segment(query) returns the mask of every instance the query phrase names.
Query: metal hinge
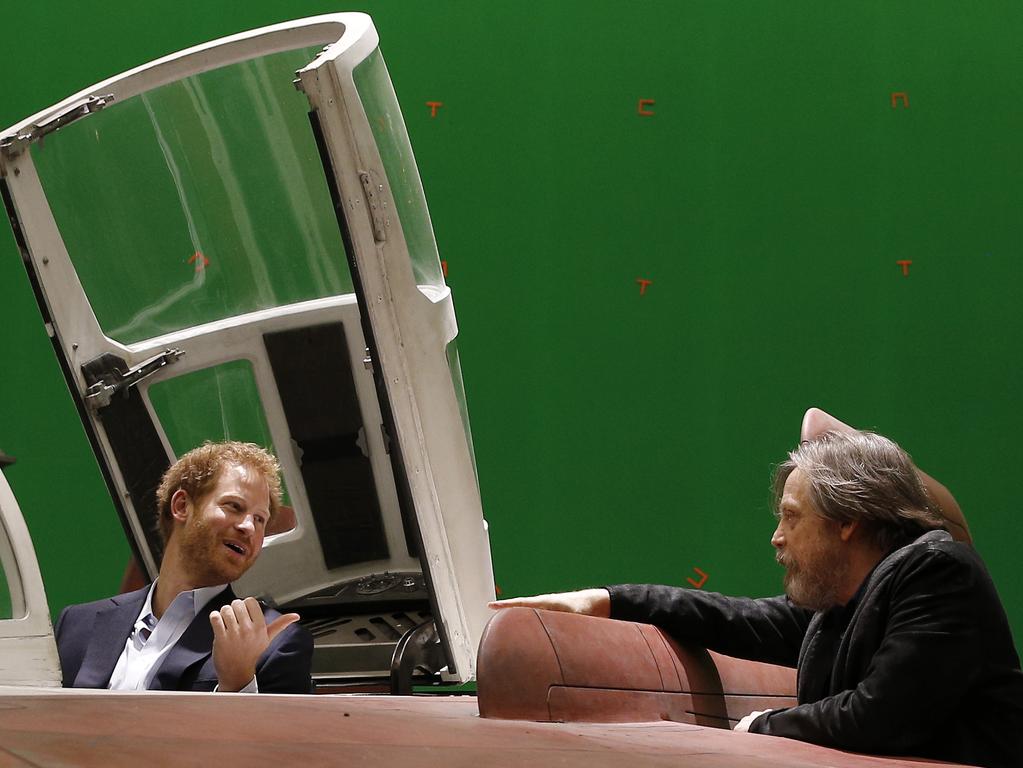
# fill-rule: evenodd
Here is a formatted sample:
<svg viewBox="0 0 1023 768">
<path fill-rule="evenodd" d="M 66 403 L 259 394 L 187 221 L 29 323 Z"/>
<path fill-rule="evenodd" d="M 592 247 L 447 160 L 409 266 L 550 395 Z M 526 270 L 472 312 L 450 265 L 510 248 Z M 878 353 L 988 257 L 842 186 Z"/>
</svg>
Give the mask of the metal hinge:
<svg viewBox="0 0 1023 768">
<path fill-rule="evenodd" d="M 375 241 L 379 243 L 386 241 L 386 229 L 387 223 L 383 210 L 384 206 L 382 194 L 384 187 L 374 177 L 374 173 L 367 171 L 359 171 L 359 177 L 366 195 L 368 210 L 372 225 Z"/>
<path fill-rule="evenodd" d="M 114 396 L 134 386 L 144 379 L 154 374 L 169 364 L 174 362 L 185 353 L 179 349 L 167 349 L 162 353 L 147 360 L 139 365 L 124 372 L 115 371 L 108 373 L 86 389 L 85 402 L 92 410 L 97 411 L 108 406 Z"/>
<path fill-rule="evenodd" d="M 11 156 L 17 155 L 29 144 L 81 118 L 97 112 L 110 104 L 114 99 L 112 93 L 100 96 L 91 96 L 76 103 L 45 121 L 32 126 L 26 131 L 0 141 L 0 150 Z"/>
</svg>

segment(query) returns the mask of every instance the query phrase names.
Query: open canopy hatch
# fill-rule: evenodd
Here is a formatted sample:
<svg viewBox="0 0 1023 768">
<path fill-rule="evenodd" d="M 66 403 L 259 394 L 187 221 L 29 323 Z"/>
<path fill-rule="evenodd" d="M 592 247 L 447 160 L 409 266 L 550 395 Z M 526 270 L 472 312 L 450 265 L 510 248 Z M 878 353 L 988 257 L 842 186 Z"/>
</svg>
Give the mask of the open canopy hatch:
<svg viewBox="0 0 1023 768">
<path fill-rule="evenodd" d="M 280 459 L 294 526 L 268 537 L 260 560 L 239 583 L 240 590 L 298 610 L 318 641 L 314 670 L 319 680 L 386 675 L 397 640 L 410 629 L 435 623 L 447 679 L 469 680 L 494 586 L 457 353 L 455 316 L 405 127 L 369 16 L 347 12 L 280 24 L 193 47 L 96 84 L 0 134 L 0 190 L 49 332 L 140 565 L 153 578 L 161 558 L 153 493 L 162 473 L 177 456 L 205 440 L 238 439 L 270 446 Z"/>
</svg>

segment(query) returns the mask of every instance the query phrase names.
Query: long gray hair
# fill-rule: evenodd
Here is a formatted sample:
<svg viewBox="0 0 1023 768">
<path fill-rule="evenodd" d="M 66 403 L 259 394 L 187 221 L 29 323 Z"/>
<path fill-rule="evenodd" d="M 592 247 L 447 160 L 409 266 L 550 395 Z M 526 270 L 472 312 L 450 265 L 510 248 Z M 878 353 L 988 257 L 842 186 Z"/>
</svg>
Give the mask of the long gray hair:
<svg viewBox="0 0 1023 768">
<path fill-rule="evenodd" d="M 797 468 L 807 477 L 812 504 L 822 516 L 840 522 L 861 521 L 875 544 L 886 551 L 929 530 L 945 528 L 944 518 L 933 507 L 909 455 L 892 440 L 872 432 L 858 431 L 852 433 L 826 432 L 791 451 L 788 459 L 777 467 L 774 479 L 774 502 L 777 509 L 788 476 Z"/>
</svg>

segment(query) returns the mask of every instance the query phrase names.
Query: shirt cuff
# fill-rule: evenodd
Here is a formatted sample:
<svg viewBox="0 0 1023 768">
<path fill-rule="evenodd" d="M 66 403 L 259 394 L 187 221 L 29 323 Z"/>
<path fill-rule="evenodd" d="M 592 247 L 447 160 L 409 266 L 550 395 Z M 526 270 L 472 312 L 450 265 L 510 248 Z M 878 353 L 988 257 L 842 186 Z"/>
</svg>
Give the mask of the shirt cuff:
<svg viewBox="0 0 1023 768">
<path fill-rule="evenodd" d="M 615 613 L 615 606 L 617 585 L 605 585 L 603 588 L 609 593 L 609 617 L 613 619 L 616 618 Z"/>
<path fill-rule="evenodd" d="M 751 722 L 748 729 L 748 733 L 757 733 L 764 734 L 766 731 L 769 714 L 779 710 L 773 709 L 765 711 Z"/>
<path fill-rule="evenodd" d="M 238 691 L 238 693 L 259 693 L 256 677 L 254 676 L 243 688 Z M 220 692 L 218 682 L 213 691 L 215 693 Z"/>
</svg>

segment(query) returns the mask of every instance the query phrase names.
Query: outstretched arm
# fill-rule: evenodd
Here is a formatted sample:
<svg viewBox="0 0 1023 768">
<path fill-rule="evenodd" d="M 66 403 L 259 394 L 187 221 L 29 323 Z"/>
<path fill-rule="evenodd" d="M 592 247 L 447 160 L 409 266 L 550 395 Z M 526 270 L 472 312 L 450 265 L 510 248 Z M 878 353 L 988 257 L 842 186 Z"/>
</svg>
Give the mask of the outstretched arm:
<svg viewBox="0 0 1023 768">
<path fill-rule="evenodd" d="M 795 667 L 800 646 L 812 613 L 796 607 L 783 597 L 758 600 L 728 597 L 714 593 L 666 586 L 644 585 L 619 585 L 609 587 L 510 599 L 488 604 L 492 609 L 527 607 L 654 624 L 681 641 L 695 643 L 729 655 Z"/>
<path fill-rule="evenodd" d="M 802 642 L 813 613 L 794 605 L 785 596 L 755 599 L 729 596 L 703 590 L 654 585 L 617 585 L 610 588 L 612 618 L 654 624 L 667 632 L 678 641 L 693 643 L 730 656 L 785 666 L 795 667 Z"/>
</svg>

